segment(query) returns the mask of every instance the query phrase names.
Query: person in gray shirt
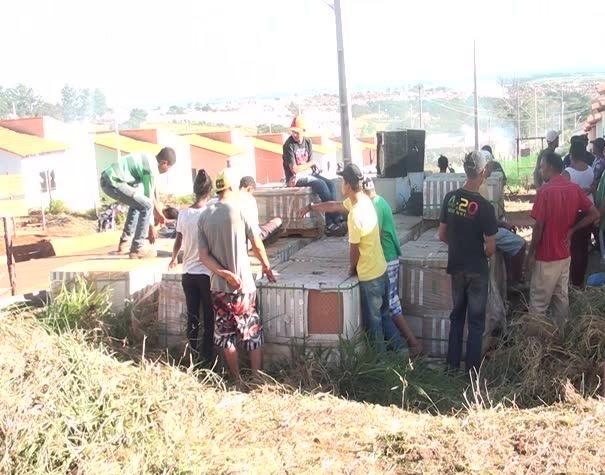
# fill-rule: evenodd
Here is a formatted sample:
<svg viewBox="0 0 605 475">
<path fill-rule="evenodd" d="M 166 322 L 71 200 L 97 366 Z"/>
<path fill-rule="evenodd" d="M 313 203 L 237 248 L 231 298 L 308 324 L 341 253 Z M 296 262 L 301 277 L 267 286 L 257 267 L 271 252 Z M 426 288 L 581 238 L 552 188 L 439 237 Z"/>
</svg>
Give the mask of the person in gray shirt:
<svg viewBox="0 0 605 475">
<path fill-rule="evenodd" d="M 250 265 L 247 249 L 247 240 L 251 241 L 253 250 L 261 263 L 263 272 L 271 283 L 275 281 L 262 241 L 256 230 L 241 211 L 239 201 L 233 189 L 239 184 L 235 180 L 232 169 L 227 168 L 218 175 L 215 181 L 215 186 L 218 196 L 218 201 L 209 205 L 200 215 L 198 227 L 199 253 L 201 262 L 212 272 L 211 285 L 212 300 L 215 313 L 214 336 L 214 343 L 223 350 L 225 360 L 233 377 L 239 382 L 240 377 L 237 346 L 239 342 L 249 353 L 253 376 L 257 376 L 261 366 L 262 358 L 263 332 L 261 319 L 256 310 L 256 288 Z"/>
</svg>

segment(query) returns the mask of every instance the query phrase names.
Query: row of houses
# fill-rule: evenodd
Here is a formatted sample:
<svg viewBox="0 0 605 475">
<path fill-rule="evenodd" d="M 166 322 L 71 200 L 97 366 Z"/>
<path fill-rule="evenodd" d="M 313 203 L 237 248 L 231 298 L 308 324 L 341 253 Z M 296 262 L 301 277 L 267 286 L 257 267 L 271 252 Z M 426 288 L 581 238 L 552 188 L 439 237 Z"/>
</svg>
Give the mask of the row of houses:
<svg viewBox="0 0 605 475">
<path fill-rule="evenodd" d="M 25 198 L 32 209 L 47 205 L 53 199 L 64 201 L 73 210 L 87 210 L 97 206 L 100 198 L 99 177 L 104 169 L 123 155 L 138 152 L 157 153 L 164 145 L 174 148 L 177 154 L 177 163 L 168 173 L 162 176 L 161 189 L 169 194 L 182 195 L 191 193 L 192 181 L 198 170 L 205 169 L 212 177 L 227 166 L 236 168 L 241 176 L 250 174 L 261 184 L 278 183 L 283 180 L 282 145 L 287 138 L 286 133 L 255 135 L 246 130 L 171 124 L 156 124 L 145 128 L 91 133 L 86 125 L 67 124 L 48 117 L 35 117 L 22 119 L 0 120 L 0 174 L 19 174 L 24 178 Z M 342 158 L 342 146 L 338 138 L 315 134 L 310 136 L 314 146 L 314 154 L 325 176 L 335 177 L 337 164 Z M 376 151 L 374 139 L 355 140 L 353 147 L 353 161 L 366 168 L 375 167 Z"/>
<path fill-rule="evenodd" d="M 585 123 L 584 130 L 589 136 L 590 140 L 593 140 L 598 137 L 604 137 L 605 133 L 605 129 L 603 119 L 603 114 L 605 114 L 605 82 L 597 88 L 597 94 L 591 106 L 591 111 Z"/>
</svg>

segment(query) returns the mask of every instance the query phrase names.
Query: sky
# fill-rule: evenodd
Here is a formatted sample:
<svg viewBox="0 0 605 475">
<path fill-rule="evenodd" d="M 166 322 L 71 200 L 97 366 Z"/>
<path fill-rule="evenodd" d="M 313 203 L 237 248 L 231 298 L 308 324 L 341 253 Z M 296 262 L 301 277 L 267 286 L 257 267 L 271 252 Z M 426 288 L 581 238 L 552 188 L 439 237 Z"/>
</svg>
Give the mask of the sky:
<svg viewBox="0 0 605 475">
<path fill-rule="evenodd" d="M 106 93 L 110 107 L 210 101 L 214 98 L 303 93 L 315 90 L 338 93 L 334 13 L 325 0 L 108 0 L 94 2 L 78 0 L 4 0 L 2 7 L 2 66 L 0 85 L 9 86 L 24 81 L 49 100 L 58 100 L 60 88 L 67 82 L 77 87 L 99 87 Z M 477 40 L 479 80 L 554 72 L 604 71 L 605 2 L 601 0 L 574 2 L 567 0 L 342 0 L 348 87 L 353 91 L 384 84 L 403 85 L 424 81 L 472 85 L 472 43 Z"/>
</svg>

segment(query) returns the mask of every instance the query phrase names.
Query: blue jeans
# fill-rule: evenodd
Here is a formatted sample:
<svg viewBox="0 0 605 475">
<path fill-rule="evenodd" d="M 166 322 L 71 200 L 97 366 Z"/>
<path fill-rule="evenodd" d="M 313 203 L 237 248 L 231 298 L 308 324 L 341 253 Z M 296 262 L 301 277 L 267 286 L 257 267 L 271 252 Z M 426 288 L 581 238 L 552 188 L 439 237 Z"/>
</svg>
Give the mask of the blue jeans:
<svg viewBox="0 0 605 475">
<path fill-rule="evenodd" d="M 402 342 L 400 334 L 390 316 L 389 309 L 390 294 L 389 293 L 389 282 L 387 272 L 380 277 L 372 280 L 359 283 L 361 298 L 361 309 L 363 322 L 370 339 L 378 352 L 386 352 L 386 341 L 392 349 L 398 350 L 402 348 Z"/>
<path fill-rule="evenodd" d="M 482 343 L 485 324 L 486 307 L 488 294 L 488 275 L 473 273 L 460 272 L 450 276 L 451 280 L 453 300 L 453 309 L 450 315 L 450 328 L 447 360 L 447 364 L 450 369 L 456 369 L 460 367 L 465 321 L 468 317 L 468 337 L 466 351 L 466 367 L 467 371 L 474 369 L 478 371 L 481 363 L 482 355 Z"/>
<path fill-rule="evenodd" d="M 148 231 L 153 210 L 153 203 L 151 199 L 141 194 L 137 194 L 137 190 L 129 185 L 124 183 L 114 184 L 102 174 L 100 182 L 102 190 L 105 194 L 119 202 L 129 206 L 128 212 L 122 236 L 120 240 L 123 242 L 127 241 L 134 232 L 131 248 L 131 252 L 135 252 L 142 248 Z"/>
<path fill-rule="evenodd" d="M 299 178 L 296 182 L 296 187 L 311 187 L 312 191 L 317 194 L 322 202 L 335 201 L 336 197 L 334 185 L 332 181 L 317 174 Z M 342 216 L 338 213 L 325 213 L 326 225 L 337 224 L 343 220 Z"/>
</svg>

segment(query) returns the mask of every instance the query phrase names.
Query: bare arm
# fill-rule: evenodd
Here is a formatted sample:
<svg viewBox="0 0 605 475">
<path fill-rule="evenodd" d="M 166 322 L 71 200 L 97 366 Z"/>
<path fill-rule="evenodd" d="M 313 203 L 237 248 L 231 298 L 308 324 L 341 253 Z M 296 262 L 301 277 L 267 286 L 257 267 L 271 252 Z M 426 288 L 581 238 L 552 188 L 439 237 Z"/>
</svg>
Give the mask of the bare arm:
<svg viewBox="0 0 605 475">
<path fill-rule="evenodd" d="M 258 235 L 255 235 L 251 242 L 253 252 L 258 259 L 261 263 L 263 273 L 265 274 L 270 282 L 275 282 L 276 280 L 271 269 L 269 259 L 268 259 L 264 245 L 261 239 Z"/>
<path fill-rule="evenodd" d="M 440 223 L 439 228 L 439 240 L 447 244 L 448 244 L 447 235 L 447 224 L 445 223 Z"/>
<path fill-rule="evenodd" d="M 586 227 L 600 219 L 600 214 L 596 207 L 592 206 L 589 210 L 587 214 L 577 223 L 573 226 L 569 232 L 569 236 L 573 235 L 578 230 Z"/>
<path fill-rule="evenodd" d="M 237 290 L 241 289 L 241 281 L 237 275 L 232 272 L 228 270 L 223 268 L 209 252 L 207 248 L 200 248 L 199 253 L 199 257 L 202 263 L 214 274 L 222 278 L 228 282 L 230 286 Z"/>
<path fill-rule="evenodd" d="M 534 256 L 535 252 L 537 246 L 541 241 L 544 229 L 544 223 L 540 221 L 536 221 L 533 227 L 532 235 L 532 239 L 530 245 L 529 252 L 529 256 Z"/>
<path fill-rule="evenodd" d="M 350 273 L 351 275 L 355 275 L 357 271 L 357 266 L 359 259 L 360 255 L 359 248 L 359 244 L 354 244 L 350 243 Z"/>
<path fill-rule="evenodd" d="M 486 255 L 487 257 L 491 257 L 496 251 L 496 243 L 495 236 L 497 235 L 493 234 L 495 235 L 485 237 L 485 249 Z"/>
<path fill-rule="evenodd" d="M 171 261 L 169 265 L 169 268 L 173 268 L 177 265 L 178 255 L 180 251 L 182 244 L 183 237 L 182 233 L 178 232 L 177 231 L 172 253 L 172 257 Z"/>
</svg>

